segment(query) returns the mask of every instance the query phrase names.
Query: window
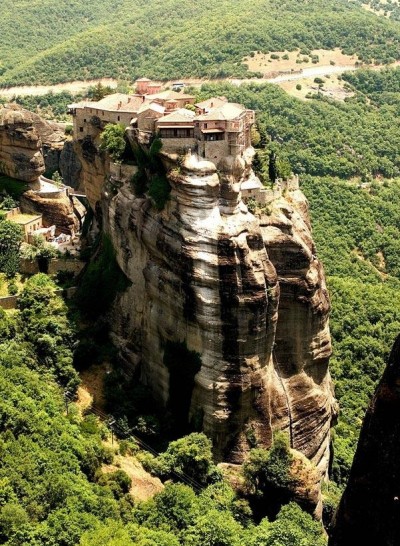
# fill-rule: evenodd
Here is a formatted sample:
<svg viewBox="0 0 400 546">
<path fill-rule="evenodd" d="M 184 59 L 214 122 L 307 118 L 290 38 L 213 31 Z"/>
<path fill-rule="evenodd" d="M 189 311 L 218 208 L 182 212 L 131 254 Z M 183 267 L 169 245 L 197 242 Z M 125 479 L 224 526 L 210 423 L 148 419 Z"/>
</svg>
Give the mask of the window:
<svg viewBox="0 0 400 546">
<path fill-rule="evenodd" d="M 193 138 L 193 129 L 189 128 L 160 128 L 161 138 Z"/>
<path fill-rule="evenodd" d="M 82 132 L 83 132 L 83 127 L 79 127 L 79 131 Z"/>
<path fill-rule="evenodd" d="M 87 120 L 86 121 L 86 117 L 84 120 L 85 124 Z"/>
<path fill-rule="evenodd" d="M 119 117 L 118 115 L 117 120 L 120 121 L 120 116 Z"/>
<path fill-rule="evenodd" d="M 221 141 L 225 139 L 224 133 L 209 133 L 204 135 L 206 141 Z"/>
</svg>

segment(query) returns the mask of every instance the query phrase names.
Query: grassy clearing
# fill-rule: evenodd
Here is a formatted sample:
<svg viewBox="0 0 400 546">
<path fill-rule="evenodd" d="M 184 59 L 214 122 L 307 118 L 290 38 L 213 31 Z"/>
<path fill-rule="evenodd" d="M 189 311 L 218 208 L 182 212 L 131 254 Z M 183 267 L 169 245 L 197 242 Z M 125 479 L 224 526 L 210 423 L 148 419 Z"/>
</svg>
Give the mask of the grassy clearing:
<svg viewBox="0 0 400 546">
<path fill-rule="evenodd" d="M 282 82 L 278 83 L 279 87 L 292 96 L 300 99 L 304 101 L 309 93 L 318 93 L 318 85 L 314 81 L 314 77 L 308 77 L 290 81 Z M 354 96 L 354 93 L 346 89 L 345 86 L 346 82 L 339 78 L 337 74 L 326 75 L 321 77 L 325 82 L 321 90 L 321 95 L 341 101 L 347 98 Z"/>
<path fill-rule="evenodd" d="M 312 51 L 308 54 L 301 53 L 299 49 L 292 51 L 278 51 L 265 54 L 260 52 L 255 52 L 253 56 L 248 56 L 243 59 L 243 63 L 247 65 L 250 71 L 255 72 L 261 72 L 265 74 L 265 77 L 274 77 L 274 73 L 290 71 L 296 71 L 304 68 L 325 66 L 333 64 L 343 66 L 354 66 L 358 59 L 356 55 L 344 55 L 338 47 L 332 50 L 318 49 Z M 313 58 L 319 60 L 316 62 L 312 62 Z"/>
</svg>

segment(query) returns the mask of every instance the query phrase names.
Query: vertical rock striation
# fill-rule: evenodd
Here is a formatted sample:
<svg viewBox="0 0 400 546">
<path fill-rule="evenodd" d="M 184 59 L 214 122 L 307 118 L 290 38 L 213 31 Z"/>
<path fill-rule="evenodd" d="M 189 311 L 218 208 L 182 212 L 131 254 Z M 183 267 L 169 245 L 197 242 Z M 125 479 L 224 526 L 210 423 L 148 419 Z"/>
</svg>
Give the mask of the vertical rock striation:
<svg viewBox="0 0 400 546">
<path fill-rule="evenodd" d="M 241 158 L 229 158 L 218 165 L 199 160 L 193 155 L 187 156 L 182 166 L 170 172 L 171 198 L 164 211 L 157 212 L 148 198 L 135 198 L 129 183 L 123 184 L 116 196 L 102 199 L 103 226 L 112 239 L 119 265 L 132 283 L 115 306 L 112 320 L 115 339 L 130 370 L 137 369 L 156 396 L 165 406 L 171 406 L 170 393 L 177 391 L 172 383 L 175 377 L 165 364 L 164 355 L 168 342 L 184 342 L 189 350 L 201 354 L 201 366 L 195 377 L 186 421 L 200 426 L 213 440 L 217 459 L 240 463 L 255 442 L 260 446 L 269 447 L 274 429 L 288 429 L 292 445 L 312 459 L 324 474 L 328 464 L 330 426 L 334 400 L 327 366 L 331 350 L 328 323 L 329 304 L 322 267 L 315 255 L 305 199 L 301 192 L 296 192 L 271 204 L 271 214 L 258 219 L 248 211 L 241 199 L 240 185 L 251 173 L 251 153 Z M 98 181 L 88 194 L 98 194 Z M 183 376 L 185 363 L 181 362 Z"/>
<path fill-rule="evenodd" d="M 273 360 L 275 376 L 273 402 L 273 412 L 279 427 L 289 430 L 292 447 L 300 451 L 323 468 L 327 468 L 329 452 L 327 448 L 332 416 L 337 411 L 328 368 L 329 358 L 331 354 L 331 342 L 328 319 L 330 306 L 323 268 L 316 255 L 316 249 L 312 238 L 307 202 L 301 190 L 287 191 L 285 198 L 281 197 L 272 202 L 260 221 L 264 242 L 269 256 L 277 272 L 280 289 L 280 299 Z"/>
</svg>

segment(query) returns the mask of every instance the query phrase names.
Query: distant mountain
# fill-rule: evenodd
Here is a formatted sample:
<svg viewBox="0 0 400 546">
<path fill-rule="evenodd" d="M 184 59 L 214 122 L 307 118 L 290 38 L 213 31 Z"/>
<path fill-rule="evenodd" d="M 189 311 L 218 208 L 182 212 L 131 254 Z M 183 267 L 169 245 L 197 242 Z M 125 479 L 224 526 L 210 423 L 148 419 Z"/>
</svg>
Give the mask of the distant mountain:
<svg viewBox="0 0 400 546">
<path fill-rule="evenodd" d="M 242 62 L 243 57 L 258 49 L 264 52 L 300 48 L 305 52 L 320 47 L 327 48 L 342 47 L 346 53 L 356 53 L 363 61 L 390 62 L 400 57 L 400 23 L 378 16 L 346 0 L 210 0 L 195 3 L 191 0 L 67 0 L 57 0 L 2 0 L 2 12 L 0 22 L 0 85 L 43 83 L 54 83 L 76 79 L 96 78 L 106 76 L 128 79 L 143 75 L 154 78 L 173 79 L 187 76 L 212 77 L 245 76 L 247 68 Z"/>
</svg>

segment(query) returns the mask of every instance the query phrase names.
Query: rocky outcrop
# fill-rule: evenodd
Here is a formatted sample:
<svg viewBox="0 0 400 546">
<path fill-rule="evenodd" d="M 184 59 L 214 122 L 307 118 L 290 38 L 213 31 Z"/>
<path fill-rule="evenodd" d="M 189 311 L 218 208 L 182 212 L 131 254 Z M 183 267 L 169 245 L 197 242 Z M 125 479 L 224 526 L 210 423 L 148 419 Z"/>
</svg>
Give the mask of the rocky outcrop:
<svg viewBox="0 0 400 546">
<path fill-rule="evenodd" d="M 75 189 L 79 189 L 80 185 L 80 177 L 82 166 L 78 156 L 75 151 L 74 144 L 72 140 L 67 140 L 64 144 L 59 157 L 58 169 L 63 179 L 64 184 L 71 187 Z"/>
<path fill-rule="evenodd" d="M 303 193 L 297 190 L 287 192 L 285 196 L 278 197 L 261 213 L 260 224 L 264 242 L 268 255 L 276 270 L 280 289 L 280 299 L 273 357 L 273 362 L 277 380 L 273 384 L 272 402 L 274 418 L 279 428 L 288 430 L 292 446 L 324 468 L 328 465 L 327 441 L 331 425 L 331 419 L 337 412 L 328 366 L 331 349 L 331 341 L 328 322 L 330 305 L 322 263 L 318 260 L 312 236 L 307 202 Z"/>
<path fill-rule="evenodd" d="M 109 163 L 106 159 L 105 154 L 100 152 L 98 146 L 98 142 L 95 142 L 90 135 L 74 143 L 74 149 L 81 163 L 80 185 L 84 188 L 89 203 L 94 211 L 100 202 L 105 183 L 109 174 Z"/>
<path fill-rule="evenodd" d="M 81 163 L 74 149 L 74 144 L 72 140 L 68 140 L 65 134 L 65 124 L 45 120 L 37 114 L 28 111 L 13 102 L 0 110 L 0 172 L 27 182 L 36 182 L 37 178 L 46 171 L 48 173 L 59 171 L 65 184 L 77 189 L 80 181 Z"/>
<path fill-rule="evenodd" d="M 40 136 L 34 126 L 34 122 L 33 115 L 29 112 L 20 108 L 16 105 L 10 105 L 0 109 L 0 173 L 30 183 L 36 182 L 39 176 L 44 173 L 45 169 Z"/>
<path fill-rule="evenodd" d="M 390 355 L 386 369 L 371 401 L 364 420 L 356 453 L 347 486 L 340 503 L 335 519 L 329 546 L 351 546 L 358 544 L 369 546 L 397 546 L 400 542 L 400 418 L 400 335 L 396 340 Z"/>
<path fill-rule="evenodd" d="M 24 213 L 39 214 L 43 214 L 43 226 L 48 227 L 54 225 L 58 226 L 56 231 L 71 235 L 80 229 L 79 221 L 74 209 L 74 205 L 67 196 L 60 197 L 56 199 L 52 198 L 43 198 L 34 191 L 27 191 L 21 196 L 20 205 Z M 82 215 L 84 215 L 84 210 L 81 210 Z"/>
<path fill-rule="evenodd" d="M 240 463 L 254 443 L 269 448 L 274 429 L 285 429 L 290 433 L 291 445 L 309 457 L 324 474 L 327 469 L 331 418 L 335 407 L 328 367 L 331 349 L 328 322 L 329 302 L 325 286 L 322 266 L 315 255 L 305 199 L 301 192 L 277 199 L 260 219 L 251 214 L 240 198 L 240 184 L 251 173 L 251 151 L 242 158 L 230 158 L 220 164 L 218 172 L 213 164 L 189 155 L 179 168 L 175 167 L 170 174 L 172 189 L 171 198 L 164 211 L 159 213 L 147 198 L 135 198 L 130 183 L 123 184 L 115 197 L 102 195 L 103 228 L 110 236 L 117 254 L 117 261 L 133 285 L 118 300 L 112 319 L 114 338 L 129 369 L 140 370 L 141 377 L 163 404 L 203 429 L 213 440 L 217 459 Z M 170 343 L 181 342 L 187 349 L 188 358 L 168 368 L 164 357 Z M 94 169 L 93 187 L 85 186 L 92 204 L 99 198 L 104 178 Z M 191 351 L 201 355 L 200 369 L 189 369 Z M 173 167 L 173 158 L 164 158 L 165 163 Z"/>
</svg>

